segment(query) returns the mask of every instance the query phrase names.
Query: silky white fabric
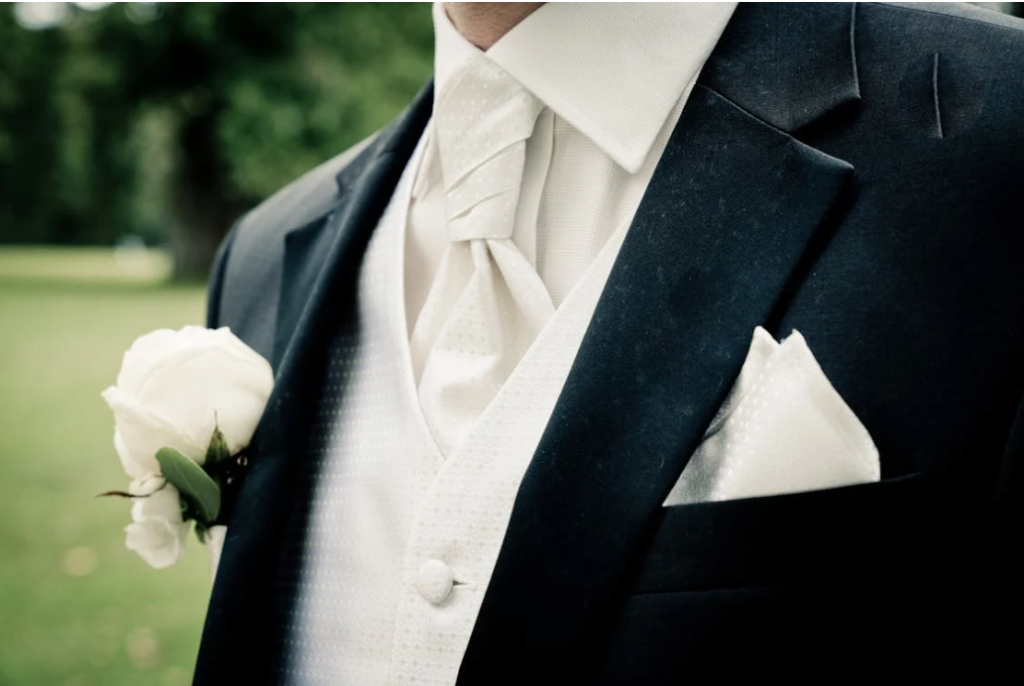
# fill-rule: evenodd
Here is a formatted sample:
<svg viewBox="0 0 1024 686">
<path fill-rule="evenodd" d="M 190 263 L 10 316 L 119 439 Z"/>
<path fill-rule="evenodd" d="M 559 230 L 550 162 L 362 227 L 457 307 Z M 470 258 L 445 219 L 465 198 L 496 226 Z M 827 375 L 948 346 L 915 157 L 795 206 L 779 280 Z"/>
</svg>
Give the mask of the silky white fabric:
<svg viewBox="0 0 1024 686">
<path fill-rule="evenodd" d="M 557 308 L 615 230 L 630 223 L 700 70 L 735 10 L 735 3 L 549 3 L 535 11 L 488 50 L 486 56 L 534 94 L 545 106 L 527 143 L 525 170 L 512 240 L 535 267 Z M 434 127 L 430 122 L 424 160 L 416 181 L 410 212 L 406 252 L 405 289 L 408 329 L 411 333 L 447 249 L 443 178 Z M 435 42 L 435 90 L 439 94 L 464 62 L 481 53 L 456 31 L 438 2 L 434 8 Z"/>
<path fill-rule="evenodd" d="M 413 366 L 425 419 L 443 455 L 450 455 L 470 430 L 554 312 L 553 304 L 536 271 L 511 240 L 525 159 L 525 140 L 530 136 L 541 107 L 540 102 L 483 54 L 464 64 L 461 72 L 438 90 L 435 124 L 443 170 L 449 245 L 411 337 Z"/>
<path fill-rule="evenodd" d="M 802 335 L 795 331 L 780 344 L 759 326 L 737 381 L 706 434 L 703 441 L 664 503 L 670 505 L 774 495 L 879 481 L 880 475 L 879 452 L 865 428 L 831 385 L 815 359 Z"/>
</svg>

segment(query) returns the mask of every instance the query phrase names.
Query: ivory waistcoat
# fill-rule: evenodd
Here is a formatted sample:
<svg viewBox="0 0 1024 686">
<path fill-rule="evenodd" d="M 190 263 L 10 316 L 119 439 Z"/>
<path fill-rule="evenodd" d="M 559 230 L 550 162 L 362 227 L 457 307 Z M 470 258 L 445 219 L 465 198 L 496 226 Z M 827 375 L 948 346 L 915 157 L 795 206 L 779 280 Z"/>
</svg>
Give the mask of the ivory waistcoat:
<svg viewBox="0 0 1024 686">
<path fill-rule="evenodd" d="M 288 623 L 286 672 L 279 680 L 287 684 L 453 685 L 498 555 L 519 485 L 563 386 L 623 238 L 626 227 L 618 229 L 497 394 L 459 450 L 446 459 L 441 456 L 425 424 L 418 402 L 410 358 L 402 281 L 404 238 L 411 186 L 421 153 L 419 149 L 407 169 L 367 248 L 359 279 L 357 318 L 336 335 L 304 464 L 314 498 L 308 520 L 295 518 L 291 537 L 305 546 L 292 545 L 293 558 L 284 564 L 296 577 L 284 585 L 299 596 Z"/>
</svg>

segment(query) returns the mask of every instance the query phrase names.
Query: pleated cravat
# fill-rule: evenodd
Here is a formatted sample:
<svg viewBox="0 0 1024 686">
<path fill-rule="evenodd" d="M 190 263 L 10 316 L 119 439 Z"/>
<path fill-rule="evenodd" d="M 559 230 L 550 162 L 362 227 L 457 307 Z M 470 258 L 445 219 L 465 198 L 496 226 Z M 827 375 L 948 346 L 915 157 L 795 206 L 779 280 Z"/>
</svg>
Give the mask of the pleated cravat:
<svg viewBox="0 0 1024 686">
<path fill-rule="evenodd" d="M 411 348 L 420 401 L 427 424 L 444 456 L 450 455 L 477 421 L 553 313 L 552 300 L 534 268 L 512 241 L 525 159 L 525 141 L 530 136 L 543 104 L 499 67 L 481 54 L 462 68 L 438 96 L 434 126 L 444 179 L 447 231 L 450 242 L 412 333 Z"/>
</svg>

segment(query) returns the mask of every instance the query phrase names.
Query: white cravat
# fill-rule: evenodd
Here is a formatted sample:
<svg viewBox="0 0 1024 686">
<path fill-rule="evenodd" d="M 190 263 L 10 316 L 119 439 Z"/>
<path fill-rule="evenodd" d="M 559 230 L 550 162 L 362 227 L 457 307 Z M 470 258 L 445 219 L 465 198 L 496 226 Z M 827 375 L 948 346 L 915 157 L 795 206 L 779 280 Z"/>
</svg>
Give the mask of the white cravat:
<svg viewBox="0 0 1024 686">
<path fill-rule="evenodd" d="M 630 223 L 702 66 L 734 10 L 735 3 L 547 3 L 521 22 L 485 53 L 545 105 L 526 144 L 526 160 L 512 240 L 538 272 L 556 307 L 560 306 L 613 233 Z M 407 324 L 410 335 L 448 249 L 445 221 L 445 197 L 435 120 L 428 125 L 409 210 L 404 273 Z M 435 39 L 435 90 L 441 94 L 466 61 L 484 54 L 459 34 L 438 2 L 434 9 Z"/>
<path fill-rule="evenodd" d="M 482 54 L 465 63 L 463 70 L 438 94 L 436 130 L 444 180 L 448 247 L 410 339 L 414 368 L 419 377 L 419 396 L 427 423 L 444 456 L 456 449 L 554 312 L 552 301 L 537 272 L 512 241 L 525 159 L 525 146 L 542 107 L 540 102 L 502 69 Z"/>
</svg>

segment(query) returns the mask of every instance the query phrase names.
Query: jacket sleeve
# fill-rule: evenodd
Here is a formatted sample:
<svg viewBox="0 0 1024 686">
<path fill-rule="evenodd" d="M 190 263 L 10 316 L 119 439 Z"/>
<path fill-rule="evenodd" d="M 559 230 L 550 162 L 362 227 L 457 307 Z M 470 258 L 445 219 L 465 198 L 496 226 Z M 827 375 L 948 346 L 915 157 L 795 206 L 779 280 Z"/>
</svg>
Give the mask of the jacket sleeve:
<svg viewBox="0 0 1024 686">
<path fill-rule="evenodd" d="M 222 296 L 227 263 L 230 249 L 242 220 L 238 220 L 229 231 L 221 243 L 216 254 L 211 269 L 207 289 L 207 304 L 206 327 L 211 328 L 218 328 L 222 319 L 221 314 Z"/>
</svg>

